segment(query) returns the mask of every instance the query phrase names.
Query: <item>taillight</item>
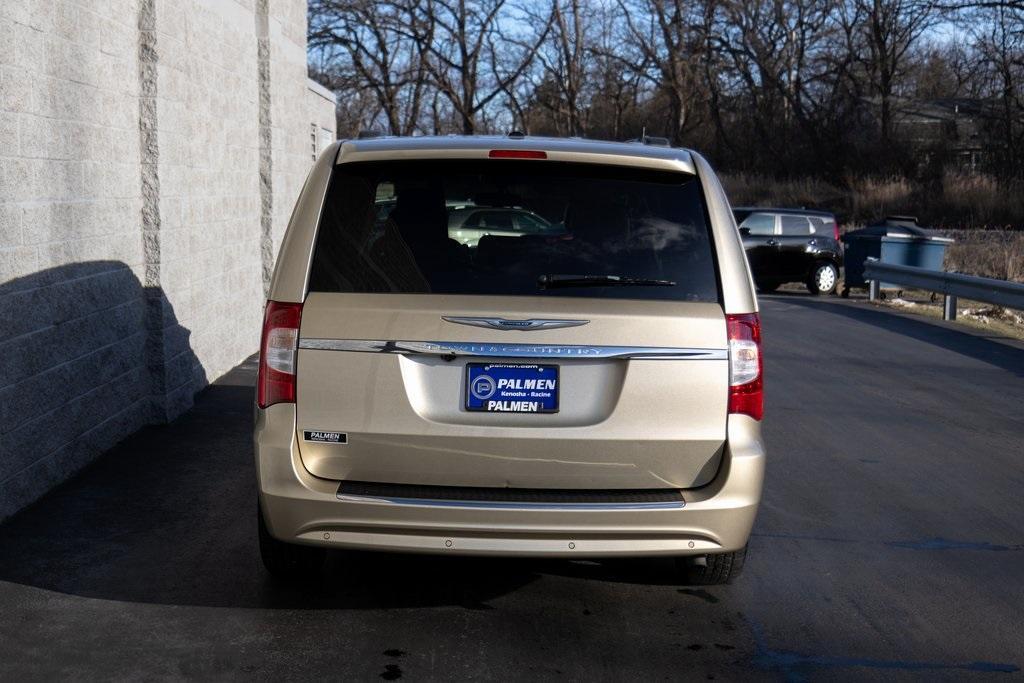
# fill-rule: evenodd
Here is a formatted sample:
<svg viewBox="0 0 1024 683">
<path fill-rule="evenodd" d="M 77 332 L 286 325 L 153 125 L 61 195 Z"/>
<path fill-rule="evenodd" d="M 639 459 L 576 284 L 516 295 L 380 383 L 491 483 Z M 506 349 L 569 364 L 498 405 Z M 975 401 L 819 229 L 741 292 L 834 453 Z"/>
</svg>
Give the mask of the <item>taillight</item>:
<svg viewBox="0 0 1024 683">
<path fill-rule="evenodd" d="M 838 242 L 840 239 L 840 230 L 838 222 L 833 221 L 833 232 L 834 240 Z"/>
<path fill-rule="evenodd" d="M 258 404 L 260 408 L 266 408 L 277 403 L 294 403 L 296 398 L 296 359 L 302 304 L 269 301 L 266 305 L 262 333 L 257 384 L 258 390 Z"/>
<path fill-rule="evenodd" d="M 761 421 L 763 415 L 763 366 L 761 348 L 761 331 L 759 317 L 755 312 L 747 314 L 727 314 L 726 318 L 729 349 L 729 376 L 730 382 L 728 408 L 729 414 L 744 414 Z"/>
</svg>

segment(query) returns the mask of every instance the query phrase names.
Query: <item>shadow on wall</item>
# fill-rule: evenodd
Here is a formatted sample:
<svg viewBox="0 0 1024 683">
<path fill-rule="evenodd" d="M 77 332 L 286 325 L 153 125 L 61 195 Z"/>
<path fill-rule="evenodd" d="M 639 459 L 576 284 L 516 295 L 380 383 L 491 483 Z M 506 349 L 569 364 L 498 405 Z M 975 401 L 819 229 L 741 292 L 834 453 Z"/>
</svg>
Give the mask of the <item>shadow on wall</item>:
<svg viewBox="0 0 1024 683">
<path fill-rule="evenodd" d="M 92 461 L 97 456 L 144 425 L 171 420 L 192 405 L 194 393 L 206 384 L 206 375 L 189 345 L 189 331 L 178 324 L 171 306 L 159 288 L 144 288 L 130 266 L 118 261 L 94 261 L 56 267 L 0 284 L 0 521 L 24 507 Z"/>
</svg>

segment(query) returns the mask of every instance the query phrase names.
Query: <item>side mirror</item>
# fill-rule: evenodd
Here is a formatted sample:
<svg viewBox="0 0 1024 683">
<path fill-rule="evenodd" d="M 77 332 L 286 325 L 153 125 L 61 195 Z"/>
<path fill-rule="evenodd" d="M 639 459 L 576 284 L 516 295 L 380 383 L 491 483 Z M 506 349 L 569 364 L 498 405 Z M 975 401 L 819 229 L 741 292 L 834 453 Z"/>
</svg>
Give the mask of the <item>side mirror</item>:
<svg viewBox="0 0 1024 683">
<path fill-rule="evenodd" d="M 744 237 L 749 236 L 751 231 L 749 227 L 740 227 L 739 230 L 740 235 Z"/>
</svg>

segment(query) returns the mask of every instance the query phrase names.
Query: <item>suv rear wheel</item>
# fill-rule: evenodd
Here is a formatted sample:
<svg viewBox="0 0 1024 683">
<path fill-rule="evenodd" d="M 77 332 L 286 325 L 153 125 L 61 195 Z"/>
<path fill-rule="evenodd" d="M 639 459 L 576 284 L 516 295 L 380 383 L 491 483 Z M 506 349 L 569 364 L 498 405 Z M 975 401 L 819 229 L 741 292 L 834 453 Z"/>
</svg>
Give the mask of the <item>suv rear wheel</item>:
<svg viewBox="0 0 1024 683">
<path fill-rule="evenodd" d="M 324 562 L 326 553 L 324 549 L 315 547 L 287 543 L 274 538 L 267 529 L 261 509 L 258 508 L 258 532 L 260 555 L 265 568 L 275 577 L 292 579 L 302 577 L 306 577 L 318 571 Z"/>
<path fill-rule="evenodd" d="M 815 269 L 806 285 L 812 294 L 819 295 L 830 294 L 835 291 L 838 281 L 838 269 L 832 262 L 826 261 L 817 262 Z"/>
<path fill-rule="evenodd" d="M 683 557 L 676 560 L 679 577 L 682 582 L 689 585 L 712 585 L 729 584 L 740 574 L 744 565 L 747 552 L 747 546 L 735 552 L 709 554 L 700 558 Z"/>
</svg>

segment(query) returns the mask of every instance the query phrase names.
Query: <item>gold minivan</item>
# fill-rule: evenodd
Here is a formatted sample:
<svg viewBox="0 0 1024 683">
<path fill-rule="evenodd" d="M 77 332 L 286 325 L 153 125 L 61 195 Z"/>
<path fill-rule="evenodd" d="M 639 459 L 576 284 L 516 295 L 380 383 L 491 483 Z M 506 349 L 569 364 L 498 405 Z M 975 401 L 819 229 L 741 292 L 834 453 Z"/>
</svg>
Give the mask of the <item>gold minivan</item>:
<svg viewBox="0 0 1024 683">
<path fill-rule="evenodd" d="M 673 556 L 683 583 L 728 583 L 742 567 L 761 493 L 765 461 L 762 437 L 762 355 L 757 301 L 741 240 L 722 188 L 708 163 L 695 152 L 640 142 L 616 143 L 514 136 L 362 139 L 337 143 L 323 152 L 305 183 L 281 246 L 265 312 L 260 353 L 255 430 L 260 550 L 270 572 L 293 576 L 317 570 L 328 548 L 467 555 L 563 557 Z M 473 208 L 500 229 L 461 237 L 451 214 Z"/>
</svg>

